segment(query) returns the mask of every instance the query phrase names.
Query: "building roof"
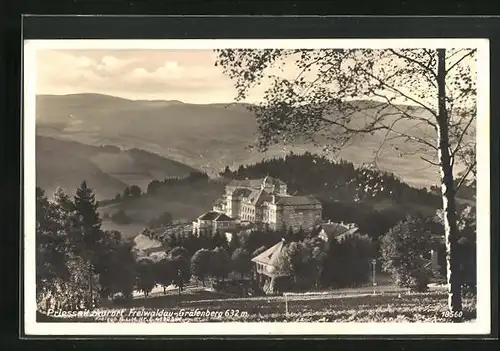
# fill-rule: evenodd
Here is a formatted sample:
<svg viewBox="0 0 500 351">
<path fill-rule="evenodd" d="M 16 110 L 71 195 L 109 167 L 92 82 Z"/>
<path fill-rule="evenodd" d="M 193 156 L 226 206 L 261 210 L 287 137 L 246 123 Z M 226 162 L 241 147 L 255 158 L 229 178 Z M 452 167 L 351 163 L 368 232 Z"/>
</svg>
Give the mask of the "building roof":
<svg viewBox="0 0 500 351">
<path fill-rule="evenodd" d="M 311 205 L 321 205 L 321 202 L 319 201 L 311 195 L 306 195 L 308 196 L 280 196 L 276 197 L 276 204 L 286 206 L 290 206 Z"/>
<path fill-rule="evenodd" d="M 244 180 L 232 180 L 228 185 L 228 187 L 255 188 L 260 188 L 260 187 L 262 183 L 262 179 L 246 179 Z"/>
<path fill-rule="evenodd" d="M 356 233 L 359 229 L 356 227 L 352 227 L 339 223 L 326 223 L 321 225 L 321 227 L 320 236 L 324 236 L 322 234 L 323 232 L 326 236 L 326 240 L 333 238 L 338 239 L 339 239 L 348 235 Z"/>
<path fill-rule="evenodd" d="M 351 228 L 346 231 L 336 236 L 336 239 L 342 239 L 349 235 L 353 235 L 354 234 L 358 235 L 359 233 L 358 234 L 359 229 L 357 228 Z"/>
<path fill-rule="evenodd" d="M 262 190 L 252 190 L 252 192 L 248 197 L 249 202 L 253 205 L 258 205 L 264 202 L 265 201 L 271 201 L 271 195 L 269 195 L 266 191 Z"/>
<path fill-rule="evenodd" d="M 218 217 L 220 213 L 214 211 L 210 211 L 203 214 L 198 217 L 199 220 L 214 220 Z"/>
<path fill-rule="evenodd" d="M 277 261 L 282 254 L 283 250 L 286 246 L 284 242 L 285 241 L 281 241 L 268 249 L 262 253 L 251 259 L 251 261 L 257 263 L 265 265 L 265 270 L 267 274 L 274 275 L 281 275 L 276 272 L 277 265 Z"/>
<path fill-rule="evenodd" d="M 188 223 L 174 223 L 170 225 L 165 227 L 164 226 L 162 233 L 158 236 L 163 237 L 172 233 L 188 233 L 192 232 L 192 224 Z"/>
<path fill-rule="evenodd" d="M 214 220 L 218 222 L 223 221 L 234 221 L 234 219 L 230 217 L 223 213 L 222 213 Z"/>
<path fill-rule="evenodd" d="M 210 211 L 203 214 L 198 217 L 199 220 L 214 221 L 218 221 L 216 222 L 223 221 L 233 221 L 234 219 L 226 215 L 226 214 L 213 211 Z"/>
<path fill-rule="evenodd" d="M 285 242 L 281 241 L 280 242 L 261 253 L 255 257 L 250 260 L 257 263 L 259 263 L 274 266 L 284 247 L 284 243 Z"/>
<path fill-rule="evenodd" d="M 248 197 L 251 195 L 252 191 L 251 189 L 243 188 L 238 188 L 236 189 L 235 189 L 232 195 L 234 197 Z"/>
<path fill-rule="evenodd" d="M 253 190 L 249 197 L 248 198 L 249 202 L 255 205 L 261 196 L 263 192 L 263 190 Z"/>
<path fill-rule="evenodd" d="M 274 185 L 284 186 L 288 185 L 285 182 L 277 178 L 269 177 L 266 178 L 271 181 Z"/>
</svg>

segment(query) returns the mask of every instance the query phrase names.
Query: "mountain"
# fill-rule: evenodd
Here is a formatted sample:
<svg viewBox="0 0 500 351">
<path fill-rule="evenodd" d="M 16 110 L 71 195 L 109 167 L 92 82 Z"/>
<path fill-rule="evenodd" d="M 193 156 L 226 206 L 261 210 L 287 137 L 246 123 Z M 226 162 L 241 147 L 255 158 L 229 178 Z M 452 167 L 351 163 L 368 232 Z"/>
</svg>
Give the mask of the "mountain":
<svg viewBox="0 0 500 351">
<path fill-rule="evenodd" d="M 37 95 L 37 134 L 94 145 L 116 145 L 123 149 L 139 148 L 207 172 L 212 175 L 228 166 L 234 169 L 242 164 L 252 164 L 264 159 L 279 156 L 283 156 L 291 151 L 299 153 L 306 151 L 317 153 L 323 152 L 322 148 L 308 143 L 300 143 L 293 147 L 277 145 L 264 154 L 246 148 L 256 139 L 257 128 L 255 118 L 243 104 L 190 104 L 177 101 L 158 101 L 132 100 L 97 94 L 75 94 L 62 96 L 48 95 Z M 421 159 L 426 150 L 416 148 L 412 141 L 393 140 L 385 147 L 379 150 L 379 146 L 386 136 L 384 131 L 353 139 L 337 157 L 359 164 L 372 162 L 377 149 L 381 158 L 378 167 L 385 171 L 392 172 L 410 184 L 419 187 L 428 186 L 438 181 L 438 170 Z M 404 120 L 397 123 L 396 128 L 414 133 L 420 136 L 435 132 L 419 121 Z M 352 115 L 353 125 L 366 123 L 367 115 L 375 112 L 375 104 L 370 101 L 358 101 L 354 103 L 372 108 L 364 115 Z M 385 113 L 393 115 L 393 120 L 397 118 L 396 112 L 386 108 Z M 414 108 L 418 113 L 425 117 L 425 111 Z M 425 155 L 431 160 L 435 155 Z M 406 151 L 420 150 L 411 154 Z"/>
<path fill-rule="evenodd" d="M 36 171 L 37 185 L 46 190 L 50 195 L 58 186 L 72 194 L 84 179 L 90 187 L 94 189 L 98 198 L 110 198 L 121 192 L 128 185 L 134 184 L 140 186 L 145 191 L 148 183 L 154 179 L 163 179 L 167 177 L 183 177 L 196 170 L 183 164 L 140 149 L 123 150 L 115 146 L 92 146 L 73 141 L 62 140 L 54 138 L 37 135 L 36 140 Z"/>
</svg>

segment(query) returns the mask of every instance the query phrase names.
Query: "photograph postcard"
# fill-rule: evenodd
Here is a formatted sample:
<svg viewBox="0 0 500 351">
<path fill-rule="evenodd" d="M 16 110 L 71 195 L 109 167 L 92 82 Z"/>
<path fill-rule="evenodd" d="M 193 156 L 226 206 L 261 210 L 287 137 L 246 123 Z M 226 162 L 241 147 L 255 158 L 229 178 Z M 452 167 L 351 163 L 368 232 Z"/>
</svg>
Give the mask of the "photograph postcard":
<svg viewBox="0 0 500 351">
<path fill-rule="evenodd" d="M 25 40 L 23 53 L 24 281 L 24 328 L 28 336 L 154 335 L 433 335 L 489 334 L 491 323 L 490 268 L 490 214 L 489 43 L 487 39 L 292 39 Z"/>
</svg>

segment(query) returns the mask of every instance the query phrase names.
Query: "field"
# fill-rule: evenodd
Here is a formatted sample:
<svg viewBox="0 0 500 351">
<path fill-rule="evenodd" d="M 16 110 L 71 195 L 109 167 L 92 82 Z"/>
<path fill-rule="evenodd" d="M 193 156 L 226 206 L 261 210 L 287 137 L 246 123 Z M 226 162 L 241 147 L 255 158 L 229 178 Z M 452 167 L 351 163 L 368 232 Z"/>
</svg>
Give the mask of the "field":
<svg viewBox="0 0 500 351">
<path fill-rule="evenodd" d="M 179 306 L 166 309 L 150 308 L 141 308 L 141 321 L 146 322 L 411 322 L 448 322 L 452 320 L 447 316 L 446 295 L 442 292 L 405 294 L 392 293 L 373 295 L 319 297 L 317 296 L 289 297 L 286 303 L 284 297 L 240 298 L 230 299 L 219 299 L 192 301 L 185 301 Z M 465 299 L 461 321 L 468 322 L 473 322 L 476 317 L 475 299 Z M 110 322 L 118 322 L 119 318 L 73 317 L 52 319 L 51 321 Z M 134 314 L 138 310 L 125 309 L 121 315 L 125 318 Z M 201 312 L 209 310 L 217 313 L 207 317 L 201 316 Z M 155 315 L 159 311 L 163 311 L 165 318 Z"/>
<path fill-rule="evenodd" d="M 174 220 L 178 221 L 187 222 L 192 221 L 200 215 L 212 209 L 213 202 L 223 194 L 224 190 L 224 184 L 216 181 L 208 181 L 203 180 L 198 182 L 173 186 L 166 186 L 161 188 L 155 194 L 142 196 L 139 198 L 104 206 L 100 208 L 101 214 L 108 213 L 110 215 L 119 210 L 123 210 L 133 219 L 133 223 L 129 225 L 118 225 L 110 221 L 103 222 L 104 228 L 118 230 L 127 237 L 132 237 L 138 234 L 147 224 L 151 219 L 156 217 L 166 211 L 171 213 Z"/>
<path fill-rule="evenodd" d="M 73 194 L 82 181 L 86 180 L 89 187 L 95 190 L 96 196 L 99 200 L 113 198 L 117 193 L 121 193 L 127 185 L 134 184 L 139 186 L 146 192 L 148 183 L 155 179 L 162 180 L 167 177 L 185 177 L 196 169 L 152 153 L 139 150 L 121 150 L 113 146 L 103 147 L 88 145 L 73 141 L 61 140 L 58 136 L 54 138 L 37 135 L 36 142 L 36 171 L 37 185 L 43 188 L 50 196 L 57 187 L 61 187 L 69 193 Z"/>
<path fill-rule="evenodd" d="M 131 240 L 135 238 L 143 229 L 147 227 L 146 223 L 139 222 L 135 222 L 128 224 L 118 224 L 110 220 L 102 220 L 102 229 L 107 230 L 114 230 L 118 231 L 122 234 L 123 238 L 127 240 Z"/>
</svg>

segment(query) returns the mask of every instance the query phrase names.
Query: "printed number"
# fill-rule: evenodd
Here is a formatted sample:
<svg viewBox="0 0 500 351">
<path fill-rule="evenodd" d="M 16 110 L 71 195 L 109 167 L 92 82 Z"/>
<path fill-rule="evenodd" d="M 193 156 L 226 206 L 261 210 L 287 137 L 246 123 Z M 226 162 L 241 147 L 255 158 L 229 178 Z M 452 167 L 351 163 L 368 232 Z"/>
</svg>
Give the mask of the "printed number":
<svg viewBox="0 0 500 351">
<path fill-rule="evenodd" d="M 225 311 L 225 316 L 228 317 L 238 316 L 239 312 L 239 310 L 238 310 L 229 309 Z"/>
<path fill-rule="evenodd" d="M 463 311 L 452 312 L 448 311 L 443 311 L 442 314 L 443 317 L 448 318 L 459 318 L 463 316 Z"/>
</svg>

